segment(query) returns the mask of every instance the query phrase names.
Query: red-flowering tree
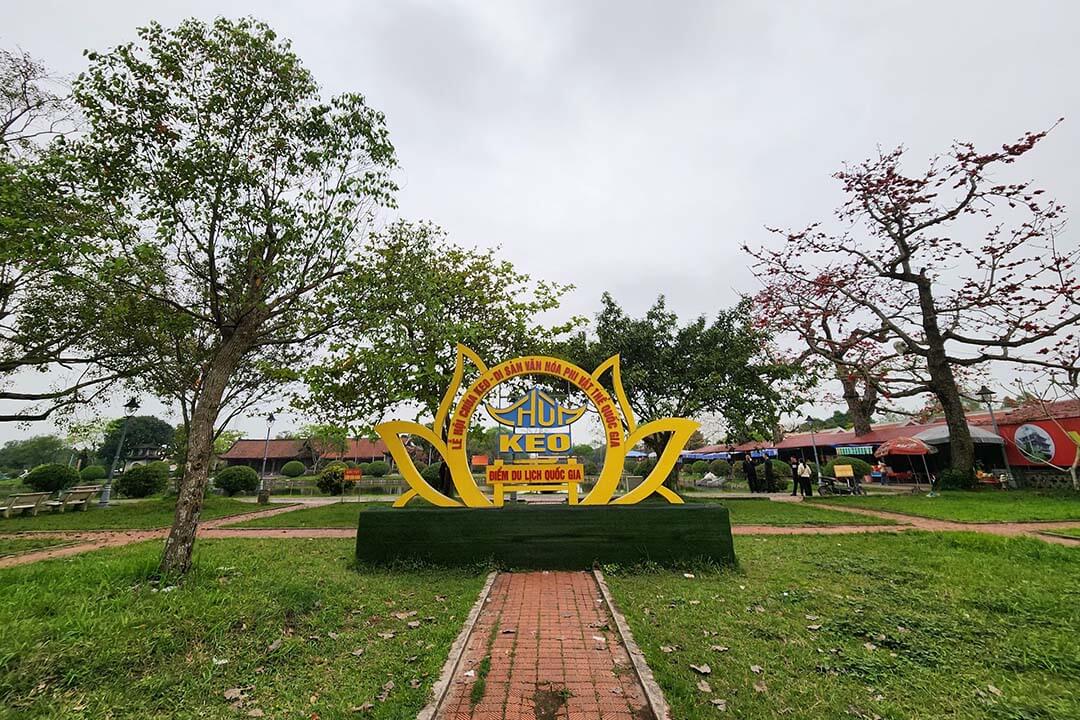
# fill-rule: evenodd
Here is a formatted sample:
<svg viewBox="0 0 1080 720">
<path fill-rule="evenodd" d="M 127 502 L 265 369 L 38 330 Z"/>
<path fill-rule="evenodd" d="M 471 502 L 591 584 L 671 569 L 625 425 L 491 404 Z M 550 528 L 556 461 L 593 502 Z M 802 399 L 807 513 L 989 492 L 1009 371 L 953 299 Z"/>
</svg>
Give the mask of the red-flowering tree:
<svg viewBox="0 0 1080 720">
<path fill-rule="evenodd" d="M 1032 150 L 1049 132 L 1029 133 L 991 153 L 979 153 L 971 143 L 959 142 L 918 174 L 908 175 L 902 170 L 903 147 L 855 165 L 846 165 L 837 174 L 848 200 L 835 212 L 842 229 L 828 230 L 818 223 L 797 231 L 773 230 L 785 239 L 782 248 L 747 250 L 755 259 L 754 272 L 760 277 L 807 278 L 822 292 L 844 299 L 867 339 L 889 344 L 905 357 L 917 358 L 925 374 L 925 386 L 940 402 L 950 431 L 953 467 L 966 472 L 973 467 L 973 447 L 965 418 L 957 373 L 1000 361 L 1046 367 L 1060 366 L 1069 359 L 1056 348 L 1073 340 L 1072 328 L 1080 319 L 1080 282 L 1075 275 L 1076 247 L 1064 248 L 1056 240 L 1064 219 L 1062 206 L 1027 181 L 1002 183 L 993 175 Z M 805 313 L 819 313 L 807 302 Z"/>
</svg>

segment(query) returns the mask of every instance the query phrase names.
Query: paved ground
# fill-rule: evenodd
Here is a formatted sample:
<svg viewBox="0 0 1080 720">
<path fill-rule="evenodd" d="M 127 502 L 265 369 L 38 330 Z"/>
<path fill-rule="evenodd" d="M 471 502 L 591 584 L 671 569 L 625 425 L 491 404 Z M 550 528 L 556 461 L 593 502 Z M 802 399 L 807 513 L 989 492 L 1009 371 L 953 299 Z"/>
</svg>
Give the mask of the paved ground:
<svg viewBox="0 0 1080 720">
<path fill-rule="evenodd" d="M 652 717 L 643 691 L 594 577 L 589 572 L 531 572 L 498 574 L 487 602 L 476 623 L 437 720 L 646 720 Z"/>
</svg>

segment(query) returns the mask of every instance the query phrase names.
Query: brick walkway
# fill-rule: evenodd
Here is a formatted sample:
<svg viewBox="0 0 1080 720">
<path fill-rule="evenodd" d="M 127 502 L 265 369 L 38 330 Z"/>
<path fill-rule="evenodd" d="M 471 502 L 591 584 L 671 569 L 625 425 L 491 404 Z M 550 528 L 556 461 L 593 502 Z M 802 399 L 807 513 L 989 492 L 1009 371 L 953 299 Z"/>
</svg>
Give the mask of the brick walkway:
<svg viewBox="0 0 1080 720">
<path fill-rule="evenodd" d="M 594 577 L 588 572 L 535 572 L 527 573 L 502 573 L 496 578 L 487 602 L 479 618 L 437 719 L 441 720 L 645 720 L 653 718 L 644 694 Z"/>
</svg>

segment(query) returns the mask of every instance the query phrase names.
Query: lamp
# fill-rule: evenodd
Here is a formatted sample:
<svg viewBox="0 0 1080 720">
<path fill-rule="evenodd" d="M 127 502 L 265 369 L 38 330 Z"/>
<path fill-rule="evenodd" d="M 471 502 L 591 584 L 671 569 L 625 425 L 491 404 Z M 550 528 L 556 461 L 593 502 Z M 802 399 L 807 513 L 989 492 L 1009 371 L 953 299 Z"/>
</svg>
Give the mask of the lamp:
<svg viewBox="0 0 1080 720">
<path fill-rule="evenodd" d="M 138 400 L 132 396 L 123 407 L 125 415 L 122 426 L 121 433 L 111 466 L 98 504 L 101 507 L 108 507 L 111 497 L 111 491 L 113 479 L 120 459 L 123 446 L 131 419 L 140 407 Z"/>
<path fill-rule="evenodd" d="M 1006 440 L 999 431 L 992 405 L 992 401 L 994 397 L 995 393 L 983 384 L 976 393 L 986 406 L 989 413 L 995 435 L 998 435 L 1002 440 L 1002 453 L 1007 475 L 1010 480 L 1012 476 L 1011 467 L 1007 455 Z"/>
<path fill-rule="evenodd" d="M 266 416 L 267 430 L 264 445 L 264 450 L 257 501 L 258 504 L 268 504 L 269 500 L 269 490 L 266 481 L 266 466 L 268 454 L 268 450 L 271 428 L 276 419 L 272 411 Z"/>
</svg>

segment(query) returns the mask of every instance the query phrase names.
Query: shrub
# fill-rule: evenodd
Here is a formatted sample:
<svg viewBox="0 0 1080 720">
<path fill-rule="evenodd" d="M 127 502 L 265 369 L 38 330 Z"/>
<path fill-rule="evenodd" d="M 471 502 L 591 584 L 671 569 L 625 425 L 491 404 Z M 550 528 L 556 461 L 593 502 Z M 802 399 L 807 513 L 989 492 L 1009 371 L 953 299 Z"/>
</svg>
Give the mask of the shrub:
<svg viewBox="0 0 1080 720">
<path fill-rule="evenodd" d="M 348 466 L 342 462 L 334 462 L 327 466 L 320 474 L 316 483 L 321 492 L 330 495 L 342 495 L 347 490 L 352 488 L 355 483 L 344 479 L 344 473 Z"/>
<path fill-rule="evenodd" d="M 421 470 L 420 473 L 423 479 L 429 483 L 434 483 L 438 481 L 441 464 L 440 462 L 433 462 L 432 464 L 428 465 Z"/>
<path fill-rule="evenodd" d="M 248 493 L 254 492 L 258 488 L 259 478 L 258 474 L 252 467 L 238 465 L 227 467 L 218 472 L 214 479 L 215 486 L 230 496 L 243 492 Z"/>
<path fill-rule="evenodd" d="M 281 469 L 281 474 L 285 476 L 285 477 L 294 478 L 302 476 L 306 471 L 306 467 L 300 460 L 293 460 L 284 464 Z"/>
<path fill-rule="evenodd" d="M 63 464 L 54 463 L 40 465 L 32 469 L 23 479 L 23 483 L 37 492 L 55 492 L 79 483 L 80 475 L 75 469 Z"/>
<path fill-rule="evenodd" d="M 107 476 L 107 472 L 106 468 L 100 465 L 89 465 L 81 470 L 79 474 L 82 481 L 89 483 L 102 480 Z"/>
<path fill-rule="evenodd" d="M 390 467 L 388 463 L 384 461 L 374 461 L 368 464 L 368 468 L 363 472 L 373 477 L 380 478 L 389 473 Z"/>
<path fill-rule="evenodd" d="M 709 462 L 709 471 L 719 477 L 725 477 L 729 475 L 731 471 L 731 466 L 728 461 L 721 459 L 717 459 Z"/>
<path fill-rule="evenodd" d="M 693 462 L 690 469 L 692 473 L 699 475 L 703 475 L 707 472 L 709 468 L 709 464 L 704 460 L 698 460 Z"/>
<path fill-rule="evenodd" d="M 768 463 L 774 474 L 773 480 L 766 489 L 767 492 L 782 492 L 787 490 L 790 486 L 792 475 L 792 468 L 785 462 L 778 459 L 769 459 Z M 763 466 L 759 472 L 759 474 L 763 480 L 765 477 L 765 471 Z"/>
<path fill-rule="evenodd" d="M 855 476 L 861 478 L 871 473 L 872 467 L 869 463 L 857 457 L 842 456 L 832 459 L 824 468 L 824 475 L 831 477 L 835 477 L 835 467 L 838 465 L 848 465 L 852 467 Z"/>
<path fill-rule="evenodd" d="M 168 467 L 163 463 L 153 463 L 145 465 L 137 466 L 126 471 L 113 483 L 117 492 L 127 497 L 134 498 L 143 498 L 164 490 L 168 480 Z"/>
<path fill-rule="evenodd" d="M 647 476 L 654 466 L 653 462 L 647 459 L 645 459 L 635 464 L 633 471 L 633 475 L 643 477 Z"/>
<path fill-rule="evenodd" d="M 738 480 L 745 480 L 746 478 L 744 468 L 744 464 L 742 460 L 735 460 L 731 465 L 733 477 Z"/>
<path fill-rule="evenodd" d="M 952 468 L 948 468 L 940 473 L 939 486 L 940 489 L 954 489 L 971 490 L 975 485 L 975 477 L 973 471 L 965 471 Z"/>
<path fill-rule="evenodd" d="M 587 460 L 583 462 L 583 470 L 585 475 L 589 477 L 594 477 L 598 475 L 600 471 L 600 466 L 595 460 Z"/>
</svg>

